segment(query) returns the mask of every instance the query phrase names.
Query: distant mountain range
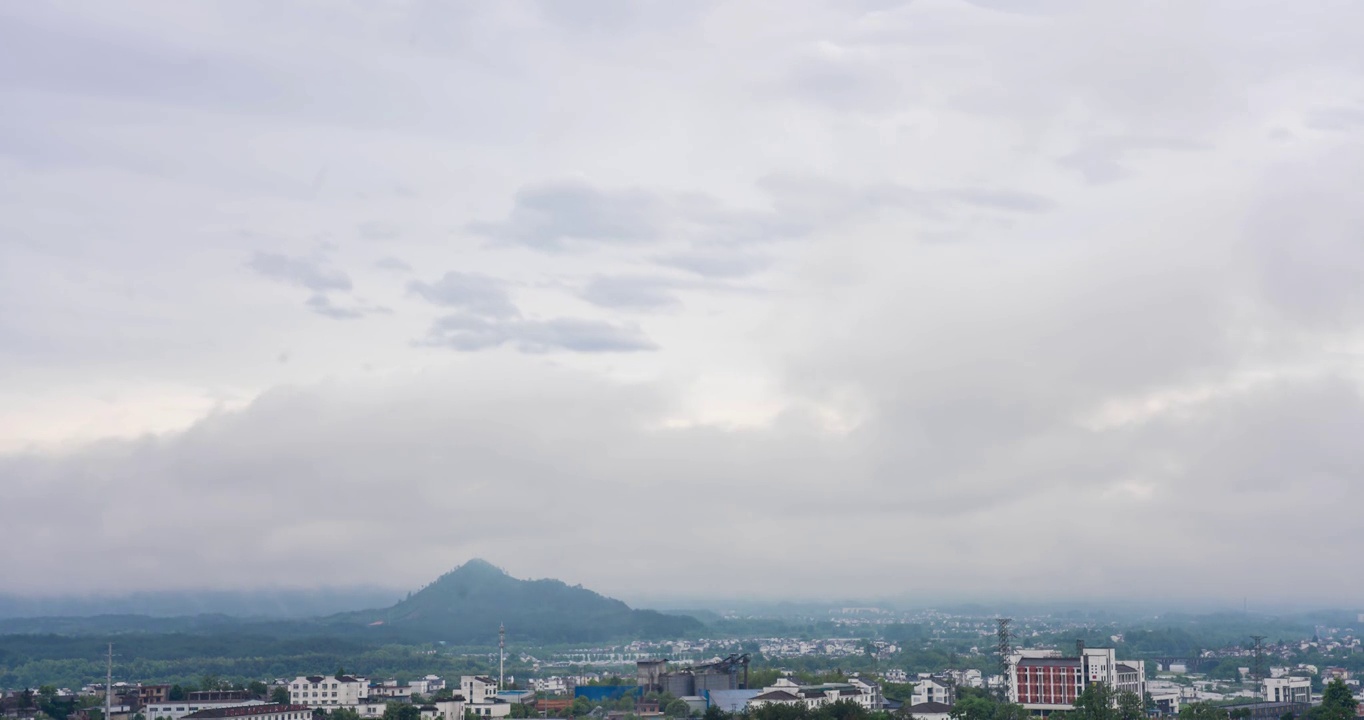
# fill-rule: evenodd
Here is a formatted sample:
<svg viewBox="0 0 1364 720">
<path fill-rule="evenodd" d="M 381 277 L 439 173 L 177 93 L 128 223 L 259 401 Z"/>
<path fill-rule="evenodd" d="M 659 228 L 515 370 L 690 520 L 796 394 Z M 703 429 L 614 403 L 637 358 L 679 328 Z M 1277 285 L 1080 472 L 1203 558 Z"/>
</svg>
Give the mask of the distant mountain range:
<svg viewBox="0 0 1364 720">
<path fill-rule="evenodd" d="M 306 603 L 295 597 L 291 603 L 250 599 L 250 593 L 242 593 L 235 607 L 253 610 L 244 617 L 202 611 L 173 616 L 163 610 L 178 606 L 163 599 L 159 603 L 129 600 L 102 606 L 92 602 L 90 609 L 105 607 L 115 613 L 60 616 L 61 610 L 82 608 L 80 603 L 56 603 L 57 612 L 40 617 L 12 617 L 0 620 L 0 633 L 51 633 L 69 635 L 125 633 L 175 633 L 266 632 L 275 637 L 327 637 L 364 642 L 445 642 L 458 645 L 490 645 L 496 643 L 498 625 L 504 623 L 517 642 L 554 643 L 594 642 L 618 638 L 658 639 L 698 633 L 704 626 L 697 618 L 629 608 L 625 603 L 554 579 L 518 580 L 484 560 L 474 559 L 438 578 L 435 582 L 391 606 L 380 609 L 324 613 L 309 618 L 281 617 L 283 613 L 260 612 L 260 608 L 297 608 Z M 138 613 L 139 602 L 155 610 Z M 7 606 L 0 604 L 0 618 Z"/>
</svg>

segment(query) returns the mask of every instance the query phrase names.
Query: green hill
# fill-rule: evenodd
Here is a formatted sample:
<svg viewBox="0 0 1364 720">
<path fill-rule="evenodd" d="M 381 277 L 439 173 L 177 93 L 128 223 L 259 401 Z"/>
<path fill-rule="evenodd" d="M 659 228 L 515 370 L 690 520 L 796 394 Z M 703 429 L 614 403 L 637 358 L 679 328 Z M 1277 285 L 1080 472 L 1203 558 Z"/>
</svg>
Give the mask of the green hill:
<svg viewBox="0 0 1364 720">
<path fill-rule="evenodd" d="M 688 635 L 701 631 L 704 625 L 694 618 L 633 609 L 623 603 L 578 586 L 570 586 L 556 579 L 524 580 L 514 578 L 487 562 L 476 558 L 451 571 L 396 605 L 385 609 L 352 613 L 336 618 L 369 626 L 377 635 L 445 641 L 454 644 L 488 644 L 496 642 L 499 624 L 505 624 L 509 633 L 522 642 L 555 643 L 591 642 L 617 638 L 655 639 Z"/>
</svg>

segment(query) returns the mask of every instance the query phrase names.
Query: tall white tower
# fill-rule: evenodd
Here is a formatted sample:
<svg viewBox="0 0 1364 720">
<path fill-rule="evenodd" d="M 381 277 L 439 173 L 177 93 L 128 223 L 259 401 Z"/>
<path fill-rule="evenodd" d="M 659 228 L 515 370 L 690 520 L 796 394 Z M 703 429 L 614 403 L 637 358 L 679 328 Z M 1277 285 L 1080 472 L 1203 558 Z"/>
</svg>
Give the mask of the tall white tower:
<svg viewBox="0 0 1364 720">
<path fill-rule="evenodd" d="M 505 652 L 505 625 L 500 623 L 499 630 L 499 668 L 498 689 L 500 693 L 504 688 L 504 674 Z"/>
</svg>

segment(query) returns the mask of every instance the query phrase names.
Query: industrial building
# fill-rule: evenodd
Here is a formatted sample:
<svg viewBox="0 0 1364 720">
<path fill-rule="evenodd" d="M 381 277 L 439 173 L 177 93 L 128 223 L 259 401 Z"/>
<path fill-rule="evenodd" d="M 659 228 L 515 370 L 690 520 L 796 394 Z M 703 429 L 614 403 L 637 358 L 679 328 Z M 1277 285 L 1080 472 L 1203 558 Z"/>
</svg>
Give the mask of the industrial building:
<svg viewBox="0 0 1364 720">
<path fill-rule="evenodd" d="M 667 692 L 677 697 L 700 696 L 710 691 L 746 689 L 748 685 L 748 671 L 750 658 L 748 654 L 732 654 L 725 658 L 667 671 L 667 659 L 650 659 L 637 661 L 637 685 L 646 692 Z"/>
</svg>

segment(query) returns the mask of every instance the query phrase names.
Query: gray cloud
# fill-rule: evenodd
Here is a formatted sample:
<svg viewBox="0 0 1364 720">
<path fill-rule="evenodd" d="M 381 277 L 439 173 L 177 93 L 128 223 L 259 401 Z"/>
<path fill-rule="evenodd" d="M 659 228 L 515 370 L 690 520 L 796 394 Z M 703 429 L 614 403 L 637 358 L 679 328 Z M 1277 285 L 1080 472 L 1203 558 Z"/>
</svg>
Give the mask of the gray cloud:
<svg viewBox="0 0 1364 720">
<path fill-rule="evenodd" d="M 516 193 L 511 211 L 504 221 L 473 223 L 467 228 L 472 232 L 495 240 L 525 245 L 540 250 L 560 250 L 573 243 L 638 243 L 656 240 L 660 232 L 660 200 L 649 194 L 638 190 L 604 191 L 582 182 L 561 182 L 526 187 Z"/>
<path fill-rule="evenodd" d="M 408 272 L 412 271 L 412 267 L 406 262 L 397 257 L 387 256 L 375 261 L 374 266 L 379 269 L 388 270 L 399 272 Z"/>
<path fill-rule="evenodd" d="M 302 257 L 294 257 L 276 253 L 257 252 L 247 264 L 252 269 L 266 277 L 320 293 L 333 290 L 348 291 L 353 287 L 351 281 L 345 273 L 325 267 L 322 260 Z"/>
<path fill-rule="evenodd" d="M 408 284 L 408 291 L 431 303 L 445 307 L 459 308 L 474 314 L 494 318 L 511 318 L 520 314 L 516 306 L 511 300 L 503 281 L 488 276 L 450 271 L 446 273 L 438 280 L 433 283 L 413 281 Z"/>
<path fill-rule="evenodd" d="M 370 315 L 379 314 L 391 314 L 391 309 L 386 307 L 366 304 L 353 304 L 345 306 L 335 304 L 330 297 L 322 293 L 315 293 L 306 300 L 305 304 L 310 310 L 322 316 L 340 320 L 357 319 Z"/>
<path fill-rule="evenodd" d="M 676 307 L 681 303 L 673 291 L 675 283 L 667 279 L 654 276 L 623 275 L 621 276 L 598 276 L 589 281 L 580 294 L 582 298 L 595 305 L 602 307 L 628 309 L 655 310 Z"/>
<path fill-rule="evenodd" d="M 599 321 L 565 318 L 542 320 L 511 318 L 491 318 L 470 314 L 454 314 L 439 318 L 434 322 L 422 344 L 432 347 L 443 347 L 465 352 L 485 350 L 508 344 L 521 352 L 534 353 L 565 351 L 584 353 L 637 352 L 659 349 L 636 327 Z"/>
<path fill-rule="evenodd" d="M 380 221 L 367 221 L 359 225 L 357 229 L 360 235 L 365 239 L 375 241 L 384 241 L 393 240 L 401 237 L 401 231 L 398 226 L 392 223 Z"/>
<path fill-rule="evenodd" d="M 372 536 L 403 536 L 405 551 L 374 567 L 385 584 L 417 585 L 471 555 L 488 555 L 521 575 L 562 577 L 613 593 L 692 579 L 697 594 L 856 595 L 1131 597 L 1301 592 L 1263 583 L 1264 567 L 1287 561 L 1312 580 L 1312 602 L 1359 598 L 1364 580 L 1339 570 L 1341 554 L 1357 554 L 1364 333 L 1364 218 L 1350 191 L 1364 184 L 1355 109 L 1364 94 L 1364 4 L 1246 4 L 794 0 L 779 24 L 741 2 L 547 6 L 540 14 L 508 3 L 328 6 L 324 43 L 313 6 L 244 0 L 136 14 L 105 4 L 10 4 L 0 28 L 0 178 L 0 478 L 8 507 L 62 507 L 62 533 L 41 513 L 11 514 L 0 564 L 16 589 L 72 590 L 333 583 L 373 556 Z M 856 528 L 861 546 L 889 549 L 871 572 L 809 528 Z M 300 322 L 297 304 L 338 321 L 384 310 L 350 294 L 352 280 L 398 311 L 388 322 Z M 326 252 L 296 257 L 234 231 L 243 221 Z M 380 254 L 461 273 L 414 284 Z M 508 496 L 527 499 L 515 524 L 485 510 Z M 402 514 L 373 513 L 375 491 L 411 499 Z M 653 562 L 620 549 L 619 537 L 648 536 Z M 559 519 L 600 517 L 603 497 L 614 505 L 609 529 Z M 221 268 L 245 264 L 298 297 Z M 1246 528 L 1266 528 L 1279 540 L 1246 551 Z M 685 520 L 658 534 L 658 507 Z M 142 522 L 146 497 L 157 497 L 157 522 Z M 665 307 L 639 327 L 630 314 Z M 1028 553 L 999 552 L 1023 536 Z"/>
<path fill-rule="evenodd" d="M 654 260 L 660 265 L 689 272 L 702 277 L 726 279 L 746 277 L 760 272 L 771 266 L 772 262 L 771 258 L 725 248 L 712 247 L 693 249 L 659 257 Z"/>
</svg>

